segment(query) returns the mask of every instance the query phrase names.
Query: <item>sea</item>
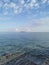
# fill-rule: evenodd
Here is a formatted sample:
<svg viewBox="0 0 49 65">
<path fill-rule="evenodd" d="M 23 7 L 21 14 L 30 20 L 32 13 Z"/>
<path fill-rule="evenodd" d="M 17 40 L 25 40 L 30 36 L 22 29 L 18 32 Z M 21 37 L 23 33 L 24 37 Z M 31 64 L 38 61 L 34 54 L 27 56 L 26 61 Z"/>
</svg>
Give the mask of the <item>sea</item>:
<svg viewBox="0 0 49 65">
<path fill-rule="evenodd" d="M 3 32 L 2 33 L 0 32 L 0 55 L 3 55 L 8 53 L 21 53 L 21 52 L 30 52 L 30 51 L 33 51 L 33 54 L 37 55 L 36 54 L 45 54 L 47 57 L 49 57 L 49 32 Z M 33 50 L 34 50 L 34 51 Z"/>
</svg>

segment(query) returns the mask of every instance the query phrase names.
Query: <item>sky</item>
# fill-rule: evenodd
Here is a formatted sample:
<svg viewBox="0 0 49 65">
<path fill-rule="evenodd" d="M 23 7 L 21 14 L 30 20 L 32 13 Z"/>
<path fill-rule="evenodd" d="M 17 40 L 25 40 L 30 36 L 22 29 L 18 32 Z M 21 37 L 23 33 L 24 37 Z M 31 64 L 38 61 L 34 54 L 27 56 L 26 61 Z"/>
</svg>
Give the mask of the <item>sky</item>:
<svg viewBox="0 0 49 65">
<path fill-rule="evenodd" d="M 49 32 L 49 0 L 0 0 L 0 32 L 19 32 L 23 31 L 28 32 Z"/>
</svg>

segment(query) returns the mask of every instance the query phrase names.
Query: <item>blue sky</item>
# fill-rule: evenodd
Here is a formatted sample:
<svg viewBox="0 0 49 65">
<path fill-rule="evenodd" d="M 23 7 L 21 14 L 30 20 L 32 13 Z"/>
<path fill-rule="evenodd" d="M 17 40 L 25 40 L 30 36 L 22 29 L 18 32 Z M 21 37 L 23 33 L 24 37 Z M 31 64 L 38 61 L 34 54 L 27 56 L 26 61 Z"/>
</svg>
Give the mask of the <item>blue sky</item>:
<svg viewBox="0 0 49 65">
<path fill-rule="evenodd" d="M 0 32 L 18 32 L 22 31 L 29 32 L 49 32 L 49 0 L 0 0 Z"/>
</svg>

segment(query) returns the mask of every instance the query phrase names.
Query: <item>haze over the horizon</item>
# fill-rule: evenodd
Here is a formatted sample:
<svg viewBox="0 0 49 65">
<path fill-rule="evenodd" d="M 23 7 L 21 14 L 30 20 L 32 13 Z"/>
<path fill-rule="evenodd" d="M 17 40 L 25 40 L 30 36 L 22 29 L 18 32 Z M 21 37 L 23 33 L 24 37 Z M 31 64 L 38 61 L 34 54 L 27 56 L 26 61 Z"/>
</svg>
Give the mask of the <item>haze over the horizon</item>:
<svg viewBox="0 0 49 65">
<path fill-rule="evenodd" d="M 28 32 L 49 32 L 49 0 L 0 0 L 0 32 L 19 32 L 23 31 Z"/>
</svg>

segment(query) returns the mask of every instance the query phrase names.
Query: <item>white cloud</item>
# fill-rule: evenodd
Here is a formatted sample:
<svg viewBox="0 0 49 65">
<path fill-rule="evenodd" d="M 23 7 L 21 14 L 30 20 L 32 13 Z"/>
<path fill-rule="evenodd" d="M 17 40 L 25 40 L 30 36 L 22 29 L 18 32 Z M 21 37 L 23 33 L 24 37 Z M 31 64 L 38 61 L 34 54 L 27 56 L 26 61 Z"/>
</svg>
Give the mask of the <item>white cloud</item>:
<svg viewBox="0 0 49 65">
<path fill-rule="evenodd" d="M 36 0 L 31 0 L 30 5 L 31 7 L 35 5 L 34 4 L 36 3 Z"/>
<path fill-rule="evenodd" d="M 39 6 L 39 2 L 38 4 L 37 0 L 32 0 L 28 3 L 24 4 L 24 5 L 27 9 L 31 8 L 30 9 L 34 8 L 38 8 Z"/>
<path fill-rule="evenodd" d="M 32 3 L 36 3 L 37 0 L 31 0 Z"/>
<path fill-rule="evenodd" d="M 31 0 L 31 2 L 29 4 L 30 7 L 33 7 L 36 2 L 36 0 Z"/>
<path fill-rule="evenodd" d="M 16 3 L 12 2 L 8 3 L 5 3 L 3 7 L 4 8 L 3 11 L 4 14 L 7 14 L 7 12 L 10 13 L 9 11 L 11 8 L 12 12 L 12 13 L 16 14 L 21 13 L 22 9 L 22 7 L 18 6 Z"/>
<path fill-rule="evenodd" d="M 12 14 L 16 14 L 19 13 L 24 12 L 25 9 L 25 11 L 28 10 L 26 11 L 33 9 L 33 10 L 37 8 L 38 10 L 39 6 L 41 9 L 40 4 L 41 3 L 37 1 L 39 0 L 26 0 L 28 1 L 22 0 L 17 0 L 18 2 L 17 4 L 15 0 L 9 1 L 11 0 L 0 0 L 0 9 L 2 7 L 3 12 L 4 10 L 9 12 L 9 15 L 12 11 Z M 48 1 L 49 3 L 49 0 L 41 0 L 42 2 L 42 4 L 47 2 Z"/>
<path fill-rule="evenodd" d="M 6 3 L 3 5 L 3 10 L 5 10 L 6 8 L 6 11 L 9 7 L 9 5 L 10 4 Z"/>
<path fill-rule="evenodd" d="M 49 18 L 40 18 L 42 19 L 38 19 L 34 21 L 34 24 L 32 21 L 32 26 L 34 29 L 34 31 L 39 32 L 49 32 Z"/>
<path fill-rule="evenodd" d="M 16 32 L 22 32 L 20 31 L 31 32 L 49 32 L 49 18 L 43 18 L 39 19 L 36 19 L 29 22 L 28 23 L 26 27 L 16 28 Z"/>
<path fill-rule="evenodd" d="M 26 2 L 24 0 L 20 0 L 20 2 L 22 5 Z"/>
<path fill-rule="evenodd" d="M 20 32 L 25 30 L 21 28 L 16 28 L 16 32 Z"/>
<path fill-rule="evenodd" d="M 15 8 L 16 6 L 16 4 L 12 2 L 8 5 L 8 6 L 12 8 Z"/>
<path fill-rule="evenodd" d="M 3 2 L 0 1 L 0 9 L 3 5 Z"/>
<path fill-rule="evenodd" d="M 16 5 L 17 4 L 12 2 L 8 5 L 10 6 L 8 7 L 13 9 L 13 13 L 16 14 L 20 13 L 20 7 Z"/>
<path fill-rule="evenodd" d="M 47 0 L 42 0 L 42 2 L 43 4 L 47 2 Z"/>
<path fill-rule="evenodd" d="M 39 7 L 39 4 L 37 3 L 33 6 L 38 7 Z"/>
<path fill-rule="evenodd" d="M 48 4 L 49 4 L 49 0 L 48 0 Z"/>
<path fill-rule="evenodd" d="M 14 9 L 14 13 L 17 14 L 22 12 L 22 8 L 16 8 L 18 9 Z"/>
</svg>

